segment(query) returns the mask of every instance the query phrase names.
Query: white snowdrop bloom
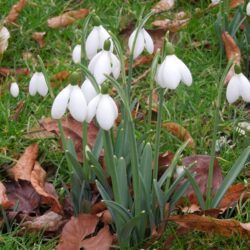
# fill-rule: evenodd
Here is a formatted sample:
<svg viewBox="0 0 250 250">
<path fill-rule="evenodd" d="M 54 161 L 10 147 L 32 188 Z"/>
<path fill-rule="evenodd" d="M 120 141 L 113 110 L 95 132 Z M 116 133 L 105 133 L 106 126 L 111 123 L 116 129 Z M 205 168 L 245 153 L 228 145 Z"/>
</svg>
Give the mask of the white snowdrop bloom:
<svg viewBox="0 0 250 250">
<path fill-rule="evenodd" d="M 10 90 L 10 92 L 13 97 L 17 97 L 19 94 L 19 87 L 17 83 L 16 82 L 12 82 L 14 83 L 11 83 Z"/>
<path fill-rule="evenodd" d="M 246 7 L 246 10 L 247 16 L 250 16 L 250 3 L 249 1 Z"/>
<path fill-rule="evenodd" d="M 2 27 L 0 30 L 0 54 L 3 54 L 6 49 L 7 49 L 8 45 L 8 39 L 10 38 L 10 34 L 7 28 L 6 27 Z"/>
<path fill-rule="evenodd" d="M 233 103 L 234 102 L 240 97 L 246 102 L 250 102 L 250 83 L 248 79 L 241 73 L 237 74 L 237 72 L 231 79 L 228 84 L 226 92 L 226 96 L 229 103 Z"/>
<path fill-rule="evenodd" d="M 154 45 L 153 41 L 151 37 L 148 33 L 143 27 L 139 32 L 135 43 L 133 58 L 135 59 L 136 58 L 143 52 L 144 48 L 148 51 L 148 53 L 152 54 L 154 50 Z M 128 43 L 128 44 L 130 51 L 132 51 L 133 45 L 135 38 L 137 30 L 137 29 L 133 31 L 129 38 Z"/>
<path fill-rule="evenodd" d="M 113 127 L 114 123 L 118 116 L 118 109 L 115 102 L 114 101 L 108 94 L 99 94 L 91 100 L 88 105 L 87 116 L 87 122 L 91 122 L 95 115 L 97 121 L 99 125 L 102 129 L 107 130 L 111 129 Z"/>
<path fill-rule="evenodd" d="M 84 95 L 87 102 L 88 103 L 98 94 L 95 89 L 93 85 L 89 79 L 86 79 L 83 83 L 81 87 L 81 89 Z"/>
<path fill-rule="evenodd" d="M 116 80 L 118 78 L 120 74 L 121 66 L 120 62 L 116 56 L 110 51 L 102 50 L 104 51 L 101 51 L 92 58 L 88 66 L 88 68 L 90 71 L 94 76 L 98 84 L 102 84 L 106 79 L 106 75 L 110 75 L 111 73 Z"/>
<path fill-rule="evenodd" d="M 163 63 L 158 66 L 155 78 L 155 80 L 162 88 L 175 89 L 176 89 L 181 81 L 189 87 L 192 83 L 192 75 L 188 67 L 184 64 L 182 60 L 181 60 L 175 55 L 167 55 L 163 62 Z"/>
<path fill-rule="evenodd" d="M 43 73 L 41 72 L 35 72 L 32 77 L 29 84 L 29 92 L 31 96 L 35 96 L 37 92 L 38 93 L 42 96 L 46 96 L 48 92 L 48 87 Z"/>
<path fill-rule="evenodd" d="M 111 46 L 110 50 L 113 51 L 113 43 L 108 32 L 106 30 L 102 25 L 98 25 L 100 26 L 95 26 L 88 36 L 86 40 L 85 47 L 86 52 L 88 59 L 92 59 L 98 52 L 98 50 L 102 50 L 105 42 L 108 38 L 109 40 L 110 38 Z"/>
<path fill-rule="evenodd" d="M 52 118 L 55 119 L 61 119 L 66 111 L 67 108 L 74 119 L 79 122 L 83 122 L 86 119 L 87 115 L 87 103 L 83 94 L 79 86 L 73 86 L 70 84 L 62 90 L 56 97 L 52 105 L 51 114 Z"/>
<path fill-rule="evenodd" d="M 76 45 L 73 50 L 72 55 L 72 59 L 75 64 L 77 64 L 81 63 L 81 45 Z"/>
<path fill-rule="evenodd" d="M 212 0 L 212 4 L 215 4 L 213 5 L 220 3 L 220 0 Z"/>
<path fill-rule="evenodd" d="M 177 166 L 176 169 L 176 173 L 177 177 L 181 176 L 181 175 L 185 170 L 185 166 Z"/>
</svg>

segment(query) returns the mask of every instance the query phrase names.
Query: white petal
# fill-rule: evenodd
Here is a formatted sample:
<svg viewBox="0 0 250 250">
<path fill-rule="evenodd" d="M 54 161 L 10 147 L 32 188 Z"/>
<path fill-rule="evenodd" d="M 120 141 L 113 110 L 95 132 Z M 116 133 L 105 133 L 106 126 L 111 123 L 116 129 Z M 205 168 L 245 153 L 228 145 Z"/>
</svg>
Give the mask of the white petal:
<svg viewBox="0 0 250 250">
<path fill-rule="evenodd" d="M 109 56 L 109 52 L 107 51 L 103 51 L 101 52 L 102 54 L 98 57 L 98 61 L 97 59 L 94 69 L 94 71 L 93 75 L 94 75 L 96 80 L 98 84 L 102 84 L 106 79 L 106 76 L 104 75 L 110 75 L 111 73 L 111 64 Z"/>
<path fill-rule="evenodd" d="M 157 66 L 157 68 L 155 78 L 156 83 L 160 85 L 162 88 L 166 88 L 163 81 L 163 76 L 162 72 L 163 68 L 163 63 Z"/>
<path fill-rule="evenodd" d="M 96 63 L 97 62 L 99 58 L 102 54 L 103 51 L 101 51 L 95 55 L 91 60 L 88 66 L 89 71 L 93 74 L 94 74 L 94 71 Z"/>
<path fill-rule="evenodd" d="M 3 54 L 6 49 L 7 49 L 8 45 L 8 39 L 10 38 L 10 34 L 7 28 L 6 27 L 2 27 L 2 29 L 0 29 L 0 54 Z"/>
<path fill-rule="evenodd" d="M 117 57 L 112 53 L 110 53 L 111 65 L 112 63 L 111 67 L 112 73 L 115 79 L 117 79 L 119 77 L 121 69 L 121 64 Z"/>
<path fill-rule="evenodd" d="M 93 85 L 89 79 L 86 79 L 83 83 L 81 87 L 81 89 L 84 95 L 87 102 L 88 104 L 97 94 L 97 93 Z"/>
<path fill-rule="evenodd" d="M 43 73 L 41 72 L 36 73 L 38 74 L 37 77 L 37 89 L 38 93 L 42 96 L 46 96 L 48 92 L 48 87 Z"/>
<path fill-rule="evenodd" d="M 73 50 L 72 55 L 72 59 L 75 64 L 77 64 L 81 63 L 81 45 L 76 45 Z"/>
<path fill-rule="evenodd" d="M 89 124 L 90 123 L 96 114 L 97 107 L 99 103 L 101 96 L 101 94 L 99 94 L 90 101 L 87 108 L 87 116 L 86 120 Z"/>
<path fill-rule="evenodd" d="M 180 71 L 178 67 L 178 64 L 172 54 L 171 56 L 167 56 L 163 63 L 163 66 L 162 71 L 160 76 L 162 80 L 162 83 L 165 88 L 174 89 L 176 89 L 179 84 L 181 80 L 181 76 Z"/>
<path fill-rule="evenodd" d="M 110 41 L 111 43 L 110 50 L 112 53 L 113 49 L 113 41 L 110 39 L 108 38 L 110 38 L 110 35 L 105 28 L 101 25 L 97 28 L 99 28 L 99 47 L 97 48 L 102 49 L 103 49 L 104 44 L 107 39 L 111 40 Z"/>
<path fill-rule="evenodd" d="M 250 83 L 248 79 L 241 73 L 240 75 L 239 73 L 240 81 L 240 95 L 241 95 L 243 100 L 246 102 L 250 102 Z"/>
<path fill-rule="evenodd" d="M 246 9 L 247 16 L 250 16 L 250 2 L 248 2 Z"/>
<path fill-rule="evenodd" d="M 32 75 L 29 85 L 29 92 L 31 96 L 37 95 L 36 94 L 38 90 L 38 88 L 39 74 L 40 73 L 36 72 Z"/>
<path fill-rule="evenodd" d="M 117 115 L 116 110 L 114 107 L 113 100 L 110 96 L 106 95 L 103 95 L 101 98 L 97 108 L 96 114 L 96 118 L 99 125 L 102 129 L 107 130 L 111 129 L 113 127 L 115 119 L 116 119 Z"/>
<path fill-rule="evenodd" d="M 98 27 L 94 27 L 90 34 L 88 36 L 86 40 L 85 47 L 86 52 L 88 59 L 92 59 L 97 53 L 99 46 L 99 40 Z"/>
<path fill-rule="evenodd" d="M 11 83 L 10 90 L 10 92 L 13 97 L 17 97 L 19 94 L 19 87 L 17 83 L 15 82 L 13 83 Z"/>
<path fill-rule="evenodd" d="M 144 38 L 142 33 L 141 30 L 138 34 L 134 50 L 133 58 L 135 59 L 136 58 L 143 52 L 144 46 Z M 131 35 L 130 35 L 128 43 L 130 51 L 131 52 L 132 50 L 135 37 L 136 33 L 136 31 L 135 29 Z"/>
<path fill-rule="evenodd" d="M 68 105 L 69 100 L 72 88 L 72 87 L 73 86 L 69 85 L 63 89 L 56 97 L 54 100 L 51 111 L 51 115 L 53 119 L 61 119 L 64 114 Z"/>
<path fill-rule="evenodd" d="M 240 79 L 238 75 L 234 75 L 229 82 L 227 88 L 226 93 L 226 97 L 229 103 L 233 103 L 234 102 L 239 98 L 240 94 Z"/>
<path fill-rule="evenodd" d="M 70 97 L 68 107 L 70 113 L 75 120 L 79 122 L 83 122 L 86 118 L 87 114 L 87 103 L 83 94 L 79 86 L 74 86 L 70 95 Z"/>
<path fill-rule="evenodd" d="M 153 41 L 151 37 L 145 29 L 143 27 L 142 32 L 144 38 L 145 44 L 146 50 L 147 48 L 148 53 L 152 54 L 154 51 L 154 45 Z"/>
<path fill-rule="evenodd" d="M 188 67 L 184 64 L 182 60 L 181 60 L 177 57 L 175 56 L 178 63 L 179 71 L 180 69 L 181 78 L 182 82 L 188 86 L 190 86 L 192 83 L 192 75 Z"/>
</svg>

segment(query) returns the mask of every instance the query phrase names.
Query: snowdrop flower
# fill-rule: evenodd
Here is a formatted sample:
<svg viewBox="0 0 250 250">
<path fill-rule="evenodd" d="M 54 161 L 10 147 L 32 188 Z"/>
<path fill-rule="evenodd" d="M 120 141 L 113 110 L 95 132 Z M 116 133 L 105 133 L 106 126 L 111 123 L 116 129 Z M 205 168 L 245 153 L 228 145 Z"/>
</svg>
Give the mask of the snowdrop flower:
<svg viewBox="0 0 250 250">
<path fill-rule="evenodd" d="M 154 46 L 153 41 L 151 37 L 148 33 L 143 27 L 139 32 L 137 37 L 134 49 L 133 59 L 137 58 L 143 51 L 145 47 L 148 52 L 148 53 L 152 54 L 154 50 Z M 137 29 L 133 31 L 129 38 L 128 43 L 128 44 L 130 51 L 132 51 L 134 40 L 136 35 Z"/>
<path fill-rule="evenodd" d="M 42 96 L 46 96 L 48 92 L 48 87 L 43 73 L 41 72 L 35 72 L 32 77 L 29 84 L 29 92 L 31 96 L 35 96 L 37 92 L 38 93 Z"/>
<path fill-rule="evenodd" d="M 81 63 L 81 45 L 76 45 L 73 50 L 72 55 L 72 59 L 75 64 L 77 64 Z"/>
<path fill-rule="evenodd" d="M 7 49 L 8 45 L 8 39 L 10 38 L 10 34 L 7 28 L 6 27 L 2 27 L 1 29 L 0 27 L 0 54 L 3 54 L 6 49 Z"/>
<path fill-rule="evenodd" d="M 113 127 L 114 123 L 118 116 L 118 109 L 115 102 L 114 101 L 108 94 L 99 94 L 91 100 L 88 105 L 87 114 L 87 122 L 91 122 L 95 115 L 99 125 L 102 129 L 107 130 L 111 129 Z"/>
<path fill-rule="evenodd" d="M 176 89 L 181 81 L 189 87 L 192 83 L 192 75 L 188 67 L 184 64 L 182 60 L 179 59 L 176 55 L 172 54 L 173 55 L 167 55 L 162 64 L 159 65 L 156 72 L 155 80 L 162 88 L 175 89 Z"/>
<path fill-rule="evenodd" d="M 247 16 L 250 16 L 250 3 L 249 1 L 246 7 L 246 10 Z"/>
<path fill-rule="evenodd" d="M 103 50 L 101 51 L 92 58 L 88 66 L 89 71 L 93 74 L 98 84 L 102 84 L 106 79 L 107 77 L 104 75 L 110 75 L 111 73 L 116 80 L 118 78 L 120 74 L 121 66 L 120 62 L 116 56 L 108 49 L 109 50 Z M 106 47 L 110 48 L 111 44 L 109 40 L 105 42 L 109 42 L 109 46 Z"/>
<path fill-rule="evenodd" d="M 53 119 L 61 119 L 64 114 L 65 113 L 67 108 L 74 119 L 79 122 L 83 122 L 86 119 L 87 115 L 87 103 L 83 94 L 79 86 L 73 86 L 70 84 L 62 90 L 56 97 L 53 103 L 51 111 L 51 115 Z"/>
<path fill-rule="evenodd" d="M 213 5 L 221 3 L 220 2 L 220 0 L 212 0 L 212 3 Z"/>
<path fill-rule="evenodd" d="M 98 52 L 98 50 L 102 50 L 104 46 L 105 41 L 110 38 L 110 35 L 102 25 L 98 25 L 100 26 L 95 26 L 88 36 L 86 40 L 85 47 L 86 52 L 88 59 L 92 59 Z M 113 42 L 110 40 L 111 42 L 111 51 L 113 51 Z"/>
<path fill-rule="evenodd" d="M 95 89 L 93 85 L 89 79 L 86 79 L 83 83 L 81 87 L 81 89 L 84 95 L 87 102 L 88 103 L 98 94 Z"/>
<path fill-rule="evenodd" d="M 19 94 L 19 87 L 17 83 L 16 82 L 12 82 L 14 83 L 11 83 L 10 90 L 10 92 L 13 97 L 17 97 Z"/>
<path fill-rule="evenodd" d="M 228 84 L 226 92 L 226 97 L 229 103 L 233 103 L 234 102 L 240 97 L 246 102 L 250 102 L 250 83 L 248 79 L 243 75 L 245 74 L 239 73 L 240 74 L 235 73 L 235 74 L 231 79 Z"/>
</svg>

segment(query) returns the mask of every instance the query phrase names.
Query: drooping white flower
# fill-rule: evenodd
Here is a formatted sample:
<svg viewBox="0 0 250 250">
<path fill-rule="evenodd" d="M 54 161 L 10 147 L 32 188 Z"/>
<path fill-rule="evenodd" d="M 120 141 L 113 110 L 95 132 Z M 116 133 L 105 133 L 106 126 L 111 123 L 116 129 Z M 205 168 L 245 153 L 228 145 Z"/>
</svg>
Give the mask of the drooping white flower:
<svg viewBox="0 0 250 250">
<path fill-rule="evenodd" d="M 104 75 L 110 75 L 111 73 L 116 80 L 118 78 L 120 74 L 121 66 L 120 62 L 116 56 L 110 51 L 102 50 L 104 51 L 101 51 L 92 58 L 88 66 L 89 71 L 93 74 L 98 84 L 102 84 L 106 79 L 107 77 Z"/>
<path fill-rule="evenodd" d="M 192 75 L 188 67 L 184 64 L 182 60 L 181 60 L 175 55 L 167 55 L 163 62 L 163 63 L 158 66 L 155 78 L 155 80 L 162 88 L 175 89 L 176 89 L 181 81 L 189 87 L 192 83 Z"/>
<path fill-rule="evenodd" d="M 0 54 L 3 54 L 6 49 L 7 49 L 8 45 L 8 39 L 10 38 L 10 34 L 7 28 L 6 27 L 2 27 L 0 30 Z"/>
<path fill-rule="evenodd" d="M 104 46 L 105 41 L 110 38 L 111 46 L 110 50 L 113 51 L 113 43 L 108 32 L 106 30 L 102 25 L 98 25 L 100 26 L 95 26 L 88 36 L 86 40 L 85 46 L 86 52 L 88 59 L 92 59 L 98 52 L 98 50 L 102 50 Z"/>
<path fill-rule="evenodd" d="M 213 5 L 219 4 L 220 2 L 220 0 L 211 0 Z"/>
<path fill-rule="evenodd" d="M 95 89 L 93 85 L 89 79 L 86 79 L 83 83 L 81 87 L 81 89 L 84 95 L 87 102 L 88 103 L 98 94 Z"/>
<path fill-rule="evenodd" d="M 67 108 L 74 119 L 79 122 L 83 122 L 86 119 L 87 115 L 87 103 L 83 94 L 79 86 L 73 86 L 70 84 L 64 88 L 56 97 L 53 102 L 51 111 L 51 115 L 53 119 L 61 119 L 66 111 Z"/>
<path fill-rule="evenodd" d="M 75 64 L 77 64 L 81 63 L 81 45 L 76 45 L 73 50 L 72 55 L 72 59 Z"/>
<path fill-rule="evenodd" d="M 10 92 L 13 97 L 17 97 L 19 94 L 19 87 L 17 83 L 16 82 L 12 82 L 14 83 L 11 83 L 10 90 Z"/>
<path fill-rule="evenodd" d="M 152 54 L 154 50 L 154 45 L 153 41 L 151 37 L 148 33 L 143 27 L 139 32 L 137 37 L 134 49 L 133 57 L 134 59 L 137 58 L 143 51 L 145 47 L 147 51 L 148 51 L 148 53 Z M 128 43 L 128 44 L 130 51 L 132 51 L 133 45 L 135 38 L 137 30 L 137 29 L 133 31 L 129 38 Z"/>
<path fill-rule="evenodd" d="M 247 16 L 250 16 L 250 3 L 249 1 L 246 7 L 246 10 Z"/>
<path fill-rule="evenodd" d="M 114 123 L 118 116 L 118 109 L 115 102 L 114 101 L 108 94 L 99 94 L 91 100 L 88 105 L 87 118 L 87 122 L 91 122 L 95 115 L 97 121 L 99 125 L 102 129 L 107 130 L 111 129 L 113 127 Z"/>
<path fill-rule="evenodd" d="M 226 96 L 229 103 L 233 103 L 234 102 L 240 97 L 246 102 L 250 102 L 250 84 L 249 80 L 245 77 L 243 73 L 239 73 L 239 74 L 236 73 L 231 79 L 228 84 L 226 92 Z"/>
<path fill-rule="evenodd" d="M 46 96 L 48 92 L 48 87 L 43 73 L 41 72 L 35 72 L 32 77 L 29 84 L 29 92 L 31 96 L 35 96 L 37 92 L 38 93 L 42 96 Z"/>
</svg>

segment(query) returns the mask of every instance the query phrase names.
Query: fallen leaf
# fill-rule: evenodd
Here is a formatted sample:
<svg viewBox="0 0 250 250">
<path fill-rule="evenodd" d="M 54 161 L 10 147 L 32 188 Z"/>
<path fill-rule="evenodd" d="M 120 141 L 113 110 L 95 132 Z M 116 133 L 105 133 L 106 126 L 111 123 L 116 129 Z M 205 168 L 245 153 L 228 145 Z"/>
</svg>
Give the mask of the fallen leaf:
<svg viewBox="0 0 250 250">
<path fill-rule="evenodd" d="M 174 135 L 180 139 L 180 140 L 185 142 L 188 141 L 188 146 L 191 148 L 195 148 L 195 143 L 192 137 L 188 131 L 185 128 L 178 124 L 173 122 L 164 122 L 166 123 L 162 123 L 162 127 L 166 129 Z"/>
<path fill-rule="evenodd" d="M 25 106 L 25 102 L 24 101 L 20 101 L 19 103 L 18 101 L 17 107 L 16 105 L 15 111 L 12 115 L 11 118 L 13 121 L 17 121 L 20 115 L 20 114 Z"/>
<path fill-rule="evenodd" d="M 1 206 L 5 209 L 11 208 L 13 205 L 14 204 L 10 201 L 9 200 L 6 193 L 6 189 L 2 182 L 0 182 L 0 206 Z"/>
<path fill-rule="evenodd" d="M 82 241 L 81 246 L 82 247 L 87 250 L 109 250 L 113 241 L 114 237 L 110 232 L 109 228 L 107 225 L 99 231 L 97 235 L 88 239 Z"/>
<path fill-rule="evenodd" d="M 54 28 L 65 27 L 75 22 L 76 20 L 81 19 L 88 15 L 89 14 L 89 10 L 87 9 L 81 9 L 77 10 L 71 11 L 66 12 L 63 14 L 59 16 L 58 16 L 48 19 L 48 25 L 50 28 Z"/>
<path fill-rule="evenodd" d="M 31 180 L 30 180 L 32 185 L 38 194 L 42 196 L 42 203 L 47 204 L 51 206 L 51 210 L 57 213 L 62 214 L 63 214 L 63 210 L 61 204 L 59 203 L 57 195 L 52 184 L 48 183 L 45 183 L 46 173 L 43 168 L 42 168 L 38 162 L 36 162 L 33 169 L 31 173 Z"/>
<path fill-rule="evenodd" d="M 78 158 L 81 162 L 83 158 L 82 153 L 82 123 L 80 123 L 76 121 L 72 118 L 71 117 L 67 117 L 67 118 L 62 119 L 62 126 L 64 131 L 65 137 L 70 137 L 73 141 Z M 56 120 L 50 118 L 46 118 L 42 120 L 41 119 L 40 123 L 43 128 L 50 132 L 52 132 L 58 135 L 60 134 L 59 131 L 58 125 Z M 88 126 L 88 144 L 91 148 L 94 145 L 99 129 L 95 126 L 93 122 L 91 122 Z"/>
<path fill-rule="evenodd" d="M 26 214 L 33 212 L 38 213 L 38 209 L 40 204 L 41 198 L 40 196 L 35 190 L 32 186 L 30 182 L 20 180 L 22 181 L 17 182 L 11 181 L 13 182 L 5 182 L 6 192 L 9 199 L 14 205 L 15 206 L 17 206 L 16 211 L 17 212 L 28 213 Z"/>
<path fill-rule="evenodd" d="M 44 215 L 32 218 L 30 221 L 26 221 L 20 225 L 23 227 L 27 230 L 32 231 L 54 232 L 58 231 L 61 226 L 65 223 L 62 216 L 52 211 L 50 211 L 44 214 Z"/>
<path fill-rule="evenodd" d="M 62 71 L 52 76 L 51 80 L 55 80 L 60 81 L 66 80 L 69 76 L 71 74 L 67 71 Z"/>
<path fill-rule="evenodd" d="M 30 181 L 31 177 L 31 173 L 35 164 L 38 154 L 38 146 L 37 144 L 33 144 L 26 148 L 26 149 L 22 156 L 19 159 L 16 164 L 13 168 L 9 169 L 8 173 L 17 181 L 20 180 L 25 180 Z"/>
<path fill-rule="evenodd" d="M 46 34 L 46 32 L 34 32 L 32 35 L 32 39 L 33 39 L 38 43 L 40 48 L 43 48 L 45 45 L 44 37 Z"/>
<path fill-rule="evenodd" d="M 15 75 L 15 74 L 18 75 L 29 75 L 30 73 L 29 69 L 24 68 L 16 69 L 17 70 L 8 68 L 0 67 L 0 75 L 4 75 L 4 76 L 12 74 Z"/>
<path fill-rule="evenodd" d="M 202 194 L 206 194 L 207 183 L 209 167 L 211 157 L 206 155 L 196 155 L 192 156 L 186 157 L 182 160 L 182 164 L 187 167 L 191 164 L 195 165 L 190 169 L 190 173 L 195 173 L 195 177 L 194 177 L 200 189 Z M 223 180 L 223 179 L 220 167 L 217 159 L 215 159 L 214 165 L 212 191 L 214 193 L 216 193 L 220 186 Z M 196 196 L 194 191 L 192 187 L 191 186 L 187 189 L 186 194 L 189 198 L 191 204 L 197 204 Z M 183 181 L 179 184 L 181 185 L 184 181 Z"/>
<path fill-rule="evenodd" d="M 199 231 L 207 233 L 214 233 L 218 234 L 222 236 L 229 237 L 233 236 L 234 234 L 238 234 L 242 236 L 242 237 L 245 236 L 249 237 L 250 235 L 250 223 L 246 223 L 244 224 L 232 219 L 217 219 L 210 217 L 194 215 L 195 214 L 190 214 L 186 215 L 182 215 L 172 216 L 167 220 L 175 222 L 182 227 L 194 231 Z"/>
<path fill-rule="evenodd" d="M 238 7 L 240 5 L 244 4 L 245 2 L 245 0 L 231 0 L 230 3 L 230 8 L 232 9 Z"/>
<path fill-rule="evenodd" d="M 241 58 L 241 54 L 240 50 L 238 46 L 231 35 L 227 32 L 223 32 L 222 35 L 222 39 L 224 43 L 226 53 L 228 61 L 233 60 L 233 64 L 228 73 L 225 79 L 225 84 L 228 83 L 234 74 L 234 66 L 236 65 L 240 65 Z"/>
<path fill-rule="evenodd" d="M 2 27 L 0 31 L 0 55 L 2 55 L 4 53 L 8 46 L 8 39 L 10 38 L 10 34 L 7 28 L 6 27 Z"/>
<path fill-rule="evenodd" d="M 169 10 L 173 8 L 175 4 L 175 0 L 160 0 L 157 4 L 153 6 L 152 11 L 155 11 L 153 12 L 157 13 L 163 12 Z"/>
<path fill-rule="evenodd" d="M 5 22 L 9 23 L 13 23 L 16 22 L 17 19 L 20 13 L 27 3 L 27 1 L 25 0 L 20 0 L 16 3 L 18 4 L 13 5 L 8 15 L 5 19 Z"/>
<path fill-rule="evenodd" d="M 60 241 L 56 249 L 59 250 L 77 250 L 81 248 L 83 239 L 88 236 L 94 233 L 98 222 L 99 220 L 97 216 L 89 214 L 79 214 L 78 217 L 71 217 L 71 218 L 64 227 L 60 238 Z"/>
<path fill-rule="evenodd" d="M 183 28 L 187 26 L 190 20 L 190 18 L 185 18 L 187 19 L 177 20 L 172 20 L 168 19 L 162 20 L 156 20 L 151 24 L 154 26 L 162 29 L 171 31 L 172 32 L 176 32 Z"/>
</svg>

